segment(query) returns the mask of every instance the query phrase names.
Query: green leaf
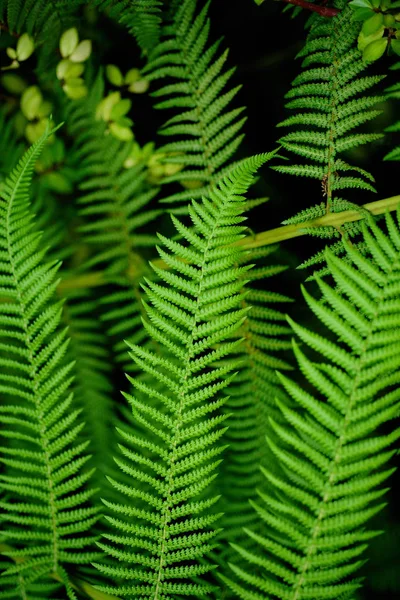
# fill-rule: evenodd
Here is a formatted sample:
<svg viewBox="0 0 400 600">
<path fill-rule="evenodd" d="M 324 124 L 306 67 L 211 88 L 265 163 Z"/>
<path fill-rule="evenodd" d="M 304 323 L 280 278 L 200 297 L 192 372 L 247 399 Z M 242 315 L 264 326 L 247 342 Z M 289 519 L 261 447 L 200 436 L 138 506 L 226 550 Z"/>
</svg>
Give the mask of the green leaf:
<svg viewBox="0 0 400 600">
<path fill-rule="evenodd" d="M 351 6 L 357 8 L 367 8 L 371 10 L 374 8 L 369 0 L 353 0 L 349 3 L 350 5 Z"/>
<path fill-rule="evenodd" d="M 363 34 L 367 37 L 375 33 L 382 28 L 383 24 L 383 13 L 376 13 L 363 23 L 362 30 Z"/>
<path fill-rule="evenodd" d="M 16 57 L 18 61 L 22 62 L 26 60 L 34 53 L 35 47 L 33 39 L 28 33 L 24 33 L 18 40 L 16 50 Z"/>
<path fill-rule="evenodd" d="M 391 42 L 391 47 L 394 52 L 399 56 L 400 56 L 400 40 L 395 39 L 397 40 L 392 39 Z"/>
<path fill-rule="evenodd" d="M 43 100 L 42 94 L 38 86 L 30 86 L 24 91 L 22 95 L 20 104 L 21 110 L 24 115 L 28 120 L 32 120 L 38 116 L 40 106 Z"/>
<path fill-rule="evenodd" d="M 122 141 L 128 141 L 132 140 L 134 136 L 132 130 L 129 128 L 121 125 L 117 123 L 111 123 L 109 127 L 109 129 L 112 135 L 116 138 Z"/>
<path fill-rule="evenodd" d="M 59 46 L 61 55 L 64 58 L 68 58 L 74 51 L 77 48 L 79 40 L 77 29 L 74 26 L 63 33 L 61 37 Z"/>
<path fill-rule="evenodd" d="M 23 78 L 13 73 L 8 73 L 1 76 L 1 82 L 4 88 L 12 94 L 19 95 L 23 93 L 27 86 L 27 84 Z"/>
<path fill-rule="evenodd" d="M 377 60 L 382 56 L 387 48 L 388 42 L 387 38 L 383 38 L 374 41 L 370 43 L 364 48 L 363 53 L 363 60 L 366 62 L 373 62 Z"/>
<path fill-rule="evenodd" d="M 121 71 L 116 65 L 110 64 L 106 66 L 106 76 L 109 82 L 117 87 L 119 87 L 123 85 L 124 81 L 124 79 Z"/>
<path fill-rule="evenodd" d="M 91 40 L 84 40 L 79 43 L 72 53 L 68 56 L 70 60 L 75 63 L 81 63 L 86 61 L 90 57 L 92 50 L 92 44 Z"/>
</svg>

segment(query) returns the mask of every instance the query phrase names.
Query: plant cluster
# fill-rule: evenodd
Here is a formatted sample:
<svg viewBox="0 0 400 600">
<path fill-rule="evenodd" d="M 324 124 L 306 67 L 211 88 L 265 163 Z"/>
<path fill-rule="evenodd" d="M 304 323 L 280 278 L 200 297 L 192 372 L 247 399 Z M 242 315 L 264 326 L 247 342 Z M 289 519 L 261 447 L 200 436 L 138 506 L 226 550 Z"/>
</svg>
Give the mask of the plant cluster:
<svg viewBox="0 0 400 600">
<path fill-rule="evenodd" d="M 294 17 L 308 9 L 299 72 L 288 91 L 281 139 L 265 141 L 265 152 L 244 158 L 242 148 L 246 119 L 227 50 L 209 21 L 210 2 L 189 0 L 0 0 L 0 55 L 0 437 L 0 600 L 82 599 L 105 600 L 131 599 L 361 600 L 365 557 L 379 547 L 379 520 L 392 484 L 400 432 L 400 195 L 372 202 L 367 195 L 377 190 L 374 175 L 358 162 L 357 149 L 389 141 L 381 159 L 394 163 L 400 159 L 395 113 L 400 88 L 393 76 L 400 68 L 400 3 L 396 0 L 335 0 L 332 6 L 300 0 L 285 0 Z M 253 232 L 252 209 L 259 211 L 267 199 L 255 193 L 258 177 L 268 178 L 267 164 L 287 180 L 294 176 L 317 180 L 320 191 L 311 205 L 286 217 L 281 228 Z M 311 283 L 301 287 L 302 295 L 288 294 L 281 273 L 288 275 L 288 255 L 277 242 L 308 235 L 312 254 L 302 264 Z M 136 64 L 111 56 L 111 30 L 131 42 Z M 390 105 L 391 122 L 380 132 L 380 116 Z M 385 524 L 393 534 L 391 561 L 396 555 L 396 530 Z M 163 123 L 153 132 L 148 113 Z M 372 579 L 373 590 L 384 590 L 383 583 Z"/>
</svg>

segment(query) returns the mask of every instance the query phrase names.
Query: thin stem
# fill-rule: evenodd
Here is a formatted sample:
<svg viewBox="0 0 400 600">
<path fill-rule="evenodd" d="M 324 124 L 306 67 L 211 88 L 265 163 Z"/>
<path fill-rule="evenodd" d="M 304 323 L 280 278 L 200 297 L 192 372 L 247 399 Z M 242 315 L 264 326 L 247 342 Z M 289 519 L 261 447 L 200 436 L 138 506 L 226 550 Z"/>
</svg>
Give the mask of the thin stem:
<svg viewBox="0 0 400 600">
<path fill-rule="evenodd" d="M 350 210 L 333 213 L 331 212 L 321 217 L 297 224 L 287 225 L 253 235 L 248 236 L 234 244 L 249 249 L 251 249 L 274 244 L 301 236 L 307 235 L 310 228 L 315 228 L 325 226 L 331 226 L 337 228 L 341 226 L 345 223 L 358 221 L 364 218 L 364 211 L 366 210 L 373 215 L 378 215 L 396 210 L 400 202 L 400 195 L 361 205 L 360 210 Z M 79 289 L 84 289 L 108 284 L 109 281 L 103 272 L 99 271 L 84 275 L 67 278 L 60 282 L 58 288 L 58 292 L 62 297 L 68 290 Z M 167 268 L 167 265 L 160 258 L 152 261 L 154 265 L 160 268 Z M 131 273 L 132 278 L 141 276 L 143 272 L 140 268 L 135 272 Z"/>
<path fill-rule="evenodd" d="M 308 0 L 282 0 L 283 2 L 297 6 L 316 13 L 323 17 L 330 18 L 334 17 L 339 14 L 340 10 L 332 7 L 322 6 L 317 5 L 307 1 Z M 261 4 L 265 0 L 256 0 L 257 4 Z"/>
</svg>

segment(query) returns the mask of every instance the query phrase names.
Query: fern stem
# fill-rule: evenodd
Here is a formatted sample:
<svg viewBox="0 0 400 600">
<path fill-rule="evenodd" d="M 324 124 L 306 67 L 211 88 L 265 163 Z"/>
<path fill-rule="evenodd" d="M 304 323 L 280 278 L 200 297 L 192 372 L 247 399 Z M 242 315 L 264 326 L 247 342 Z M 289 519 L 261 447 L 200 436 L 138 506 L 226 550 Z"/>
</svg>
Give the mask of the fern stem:
<svg viewBox="0 0 400 600">
<path fill-rule="evenodd" d="M 297 6 L 310 11 L 314 12 L 323 17 L 330 18 L 334 17 L 339 14 L 340 10 L 332 7 L 323 6 L 319 6 L 310 2 L 306 0 L 282 0 L 283 2 Z"/>
<path fill-rule="evenodd" d="M 244 238 L 234 244 L 249 249 L 271 245 L 308 234 L 308 229 L 326 226 L 339 227 L 345 223 L 363 220 L 364 216 L 362 210 L 348 210 L 335 213 L 329 213 L 321 217 L 298 224 L 286 225 L 253 235 Z M 73 277 L 66 277 L 58 286 L 58 292 L 62 296 L 69 290 L 95 287 L 105 285 L 110 283 L 105 273 L 100 271 L 87 274 Z M 389 212 L 395 211 L 400 203 L 400 195 L 361 205 L 360 209 L 366 210 L 373 215 L 379 215 Z M 167 265 L 160 259 L 155 259 L 152 264 L 160 268 L 167 268 Z M 144 273 L 140 268 L 136 271 L 131 269 L 130 274 L 132 278 L 139 277 Z"/>
<path fill-rule="evenodd" d="M 302 236 L 307 234 L 309 228 L 325 226 L 339 227 L 345 223 L 361 220 L 364 218 L 362 210 L 349 210 L 336 213 L 329 213 L 323 216 L 299 224 L 287 225 L 241 239 L 237 244 L 247 249 L 260 247 Z M 395 211 L 400 203 L 400 195 L 369 203 L 365 204 L 359 208 L 366 210 L 373 215 L 378 215 L 390 212 Z"/>
</svg>

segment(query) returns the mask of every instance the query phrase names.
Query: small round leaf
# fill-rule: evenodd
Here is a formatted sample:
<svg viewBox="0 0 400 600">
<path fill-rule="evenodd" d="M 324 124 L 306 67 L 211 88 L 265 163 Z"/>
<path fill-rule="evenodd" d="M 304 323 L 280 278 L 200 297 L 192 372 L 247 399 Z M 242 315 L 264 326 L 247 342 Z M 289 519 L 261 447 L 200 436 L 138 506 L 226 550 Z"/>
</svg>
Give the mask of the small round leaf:
<svg viewBox="0 0 400 600">
<path fill-rule="evenodd" d="M 38 115 L 40 106 L 43 100 L 42 94 L 38 86 L 31 86 L 26 89 L 22 95 L 20 104 L 21 110 L 25 117 L 29 120 L 35 119 Z"/>
<path fill-rule="evenodd" d="M 60 39 L 60 52 L 62 57 L 66 58 L 70 56 L 78 46 L 79 40 L 77 29 L 74 27 L 69 29 L 63 33 Z"/>
<path fill-rule="evenodd" d="M 24 79 L 17 75 L 13 73 L 6 73 L 1 78 L 1 82 L 4 88 L 9 92 L 16 95 L 20 95 L 26 89 L 27 85 Z"/>
<path fill-rule="evenodd" d="M 109 129 L 110 129 L 110 133 L 116 138 L 122 141 L 129 141 L 133 138 L 133 134 L 132 130 L 126 127 L 124 127 L 116 123 L 111 123 Z"/>
<path fill-rule="evenodd" d="M 28 33 L 24 33 L 18 40 L 16 51 L 17 59 L 21 62 L 27 60 L 33 53 L 35 48 L 33 39 Z"/>
<path fill-rule="evenodd" d="M 122 86 L 124 81 L 123 76 L 120 70 L 116 65 L 110 64 L 106 66 L 106 76 L 109 82 L 113 85 L 117 87 L 118 87 Z"/>
<path fill-rule="evenodd" d="M 73 53 L 69 57 L 72 62 L 77 63 L 81 63 L 86 61 L 89 57 L 91 53 L 92 49 L 92 44 L 91 40 L 82 40 L 76 48 Z"/>
</svg>

